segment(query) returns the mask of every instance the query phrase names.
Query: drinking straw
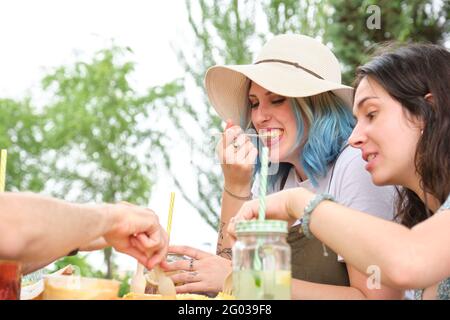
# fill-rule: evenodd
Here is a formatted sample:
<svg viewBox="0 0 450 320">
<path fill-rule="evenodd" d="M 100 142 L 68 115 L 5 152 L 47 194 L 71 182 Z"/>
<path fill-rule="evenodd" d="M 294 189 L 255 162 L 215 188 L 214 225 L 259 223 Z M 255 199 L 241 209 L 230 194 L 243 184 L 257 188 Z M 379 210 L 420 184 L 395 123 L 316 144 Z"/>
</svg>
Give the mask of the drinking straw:
<svg viewBox="0 0 450 320">
<path fill-rule="evenodd" d="M 8 150 L 2 149 L 0 155 L 0 192 L 4 192 L 5 188 L 6 169 L 7 155 L 7 151 Z"/>
<path fill-rule="evenodd" d="M 175 192 L 171 192 L 170 198 L 170 202 L 168 215 L 168 219 L 166 231 L 168 235 L 169 240 L 170 238 L 171 228 L 173 211 L 175 195 Z"/>
<path fill-rule="evenodd" d="M 265 219 L 266 199 L 265 200 L 266 194 L 267 183 L 268 163 L 268 150 L 267 146 L 262 148 L 260 177 L 259 194 L 259 221 L 263 221 Z"/>
</svg>

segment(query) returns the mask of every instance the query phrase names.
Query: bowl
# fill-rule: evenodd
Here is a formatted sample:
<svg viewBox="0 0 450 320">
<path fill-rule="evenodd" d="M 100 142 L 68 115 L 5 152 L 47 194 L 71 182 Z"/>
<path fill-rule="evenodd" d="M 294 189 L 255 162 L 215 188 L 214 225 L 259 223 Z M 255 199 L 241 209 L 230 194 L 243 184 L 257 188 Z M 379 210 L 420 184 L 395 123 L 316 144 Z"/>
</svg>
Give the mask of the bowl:
<svg viewBox="0 0 450 320">
<path fill-rule="evenodd" d="M 43 300 L 106 300 L 117 299 L 118 297 L 120 282 L 115 280 L 83 277 L 71 275 L 70 276 L 60 275 L 55 276 L 44 276 L 44 285 Z"/>
</svg>

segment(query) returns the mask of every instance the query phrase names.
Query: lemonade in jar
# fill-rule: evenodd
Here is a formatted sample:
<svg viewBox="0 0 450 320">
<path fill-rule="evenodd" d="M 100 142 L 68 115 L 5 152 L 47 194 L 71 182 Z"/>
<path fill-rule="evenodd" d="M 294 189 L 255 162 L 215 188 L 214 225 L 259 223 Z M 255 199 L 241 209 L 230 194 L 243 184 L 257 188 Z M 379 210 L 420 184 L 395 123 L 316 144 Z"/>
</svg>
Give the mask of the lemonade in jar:
<svg viewBox="0 0 450 320">
<path fill-rule="evenodd" d="M 237 241 L 233 247 L 233 293 L 237 299 L 246 300 L 286 300 L 291 299 L 291 253 L 290 248 L 286 241 L 287 229 L 287 222 L 276 220 L 253 220 L 239 222 L 236 227 Z"/>
</svg>

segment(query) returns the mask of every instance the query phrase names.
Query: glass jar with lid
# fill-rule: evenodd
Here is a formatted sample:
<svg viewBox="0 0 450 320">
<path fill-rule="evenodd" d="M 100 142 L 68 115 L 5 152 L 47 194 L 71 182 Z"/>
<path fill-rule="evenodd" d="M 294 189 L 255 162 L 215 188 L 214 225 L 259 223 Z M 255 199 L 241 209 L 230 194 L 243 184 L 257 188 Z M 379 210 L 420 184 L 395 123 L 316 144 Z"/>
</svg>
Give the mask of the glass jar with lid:
<svg viewBox="0 0 450 320">
<path fill-rule="evenodd" d="M 291 299 L 291 252 L 290 247 L 286 241 L 287 231 L 287 222 L 278 220 L 253 220 L 237 222 L 236 229 L 237 240 L 233 247 L 233 293 L 237 299 L 252 300 L 284 300 Z"/>
</svg>

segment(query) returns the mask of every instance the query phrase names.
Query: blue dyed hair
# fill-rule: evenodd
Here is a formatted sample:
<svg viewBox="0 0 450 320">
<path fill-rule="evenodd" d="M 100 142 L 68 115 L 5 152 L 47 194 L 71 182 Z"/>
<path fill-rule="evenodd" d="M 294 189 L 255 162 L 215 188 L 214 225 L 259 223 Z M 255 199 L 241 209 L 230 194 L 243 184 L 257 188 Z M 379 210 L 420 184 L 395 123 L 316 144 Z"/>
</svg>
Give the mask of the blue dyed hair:
<svg viewBox="0 0 450 320">
<path fill-rule="evenodd" d="M 326 92 L 317 95 L 304 98 L 290 98 L 289 100 L 296 119 L 297 127 L 297 136 L 295 148 L 299 146 L 302 148 L 299 160 L 303 167 L 305 173 L 315 187 L 319 186 L 317 180 L 322 177 L 325 177 L 330 166 L 337 158 L 342 149 L 346 144 L 355 124 L 355 121 L 350 110 L 341 99 L 331 92 Z M 280 163 L 277 173 L 268 177 L 269 190 L 274 190 L 275 183 L 282 177 L 286 175 L 293 165 L 289 163 Z M 250 119 L 250 111 L 245 115 L 241 116 L 241 126 L 244 128 L 254 128 Z M 259 172 L 260 166 L 259 156 L 254 171 L 254 176 Z M 305 125 L 308 129 L 308 135 L 304 137 Z"/>
</svg>

